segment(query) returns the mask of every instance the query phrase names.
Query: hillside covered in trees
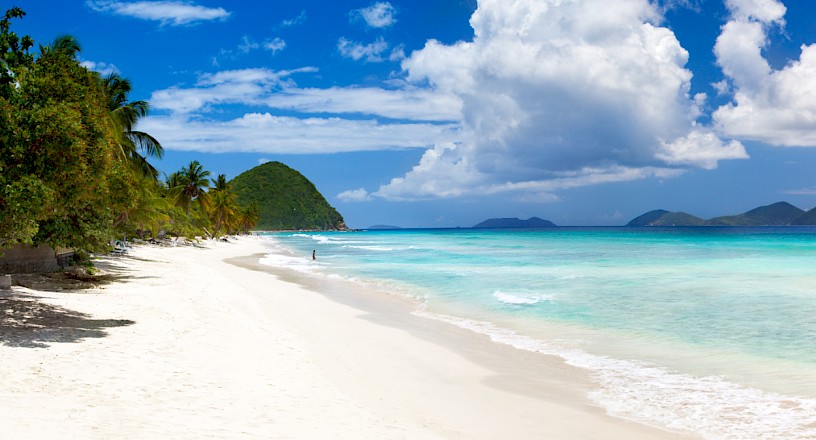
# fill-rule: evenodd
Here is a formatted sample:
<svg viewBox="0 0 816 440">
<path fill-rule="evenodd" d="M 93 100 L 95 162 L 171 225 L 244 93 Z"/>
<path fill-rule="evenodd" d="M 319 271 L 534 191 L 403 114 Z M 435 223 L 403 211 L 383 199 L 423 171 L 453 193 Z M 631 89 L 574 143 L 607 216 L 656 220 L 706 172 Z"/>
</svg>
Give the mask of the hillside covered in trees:
<svg viewBox="0 0 816 440">
<path fill-rule="evenodd" d="M 230 186 L 237 199 L 238 205 L 243 206 L 256 205 L 259 218 L 256 228 L 264 230 L 346 230 L 343 218 L 336 209 L 331 206 L 311 182 L 299 172 L 279 162 L 268 162 L 245 172 L 236 177 L 230 182 Z"/>
<path fill-rule="evenodd" d="M 741 214 L 717 217 L 707 220 L 682 212 L 671 212 L 664 210 L 656 210 L 648 212 L 630 221 L 626 226 L 768 226 L 805 225 L 816 225 L 816 208 L 806 212 L 786 202 L 778 202 L 773 204 L 756 208 Z"/>
</svg>

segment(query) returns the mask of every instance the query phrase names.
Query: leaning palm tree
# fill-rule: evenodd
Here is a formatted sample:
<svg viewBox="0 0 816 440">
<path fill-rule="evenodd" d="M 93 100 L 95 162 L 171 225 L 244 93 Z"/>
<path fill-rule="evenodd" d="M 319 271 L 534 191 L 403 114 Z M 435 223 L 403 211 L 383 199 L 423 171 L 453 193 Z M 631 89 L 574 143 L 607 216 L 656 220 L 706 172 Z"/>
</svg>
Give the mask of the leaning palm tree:
<svg viewBox="0 0 816 440">
<path fill-rule="evenodd" d="M 226 189 L 214 190 L 209 193 L 210 203 L 210 220 L 214 223 L 213 237 L 217 237 L 222 227 L 226 226 L 227 231 L 231 229 L 232 224 L 235 220 L 235 216 L 237 208 L 236 195 Z"/>
<path fill-rule="evenodd" d="M 124 226 L 129 224 L 133 227 L 143 230 L 150 230 L 154 238 L 157 234 L 162 225 L 170 221 L 170 217 L 166 212 L 170 206 L 168 199 L 164 198 L 162 194 L 163 189 L 160 183 L 147 176 L 138 176 L 138 183 L 135 187 L 134 202 L 131 206 L 117 216 L 114 226 Z"/>
<path fill-rule="evenodd" d="M 193 201 L 197 201 L 202 207 L 206 207 L 208 200 L 205 189 L 209 187 L 210 182 L 208 179 L 210 172 L 205 170 L 198 161 L 192 161 L 187 168 L 183 167 L 177 174 L 177 185 L 169 189 L 177 205 L 185 209 L 185 214 L 189 215 L 190 207 Z"/>
<path fill-rule="evenodd" d="M 243 208 L 239 209 L 237 216 L 236 229 L 242 233 L 247 233 L 259 223 L 260 219 L 260 210 L 257 202 L 253 201 L 250 204 Z"/>
<path fill-rule="evenodd" d="M 111 73 L 100 80 L 108 99 L 108 108 L 115 135 L 120 157 L 131 162 L 143 175 L 150 176 L 154 179 L 158 179 L 158 171 L 147 161 L 147 157 L 162 158 L 164 149 L 159 142 L 149 134 L 134 129 L 138 120 L 147 115 L 149 108 L 148 101 L 128 101 L 128 95 L 132 89 L 131 82 L 115 73 Z"/>
</svg>

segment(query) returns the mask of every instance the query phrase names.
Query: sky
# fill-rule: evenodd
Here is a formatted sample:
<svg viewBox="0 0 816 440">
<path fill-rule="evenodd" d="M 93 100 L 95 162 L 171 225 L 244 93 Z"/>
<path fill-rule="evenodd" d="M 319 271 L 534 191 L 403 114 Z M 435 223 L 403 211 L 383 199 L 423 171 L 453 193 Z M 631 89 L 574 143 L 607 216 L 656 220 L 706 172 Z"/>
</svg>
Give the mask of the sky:
<svg viewBox="0 0 816 440">
<path fill-rule="evenodd" d="M 267 161 L 281 161 L 310 179 L 353 229 L 383 224 L 405 227 L 468 227 L 492 217 L 544 218 L 560 225 L 620 225 L 653 208 L 687 212 L 705 218 L 738 213 L 783 200 L 808 211 L 816 205 L 816 2 L 801 0 L 555 0 L 232 1 L 0 0 L 3 10 L 19 5 L 28 15 L 11 26 L 44 46 L 63 33 L 75 36 L 83 46 L 79 58 L 87 68 L 103 73 L 116 72 L 134 83 L 130 99 L 148 100 L 151 111 L 137 126 L 162 142 L 166 156 L 153 164 L 167 175 L 197 159 L 214 176 L 224 174 L 230 179 Z"/>
</svg>

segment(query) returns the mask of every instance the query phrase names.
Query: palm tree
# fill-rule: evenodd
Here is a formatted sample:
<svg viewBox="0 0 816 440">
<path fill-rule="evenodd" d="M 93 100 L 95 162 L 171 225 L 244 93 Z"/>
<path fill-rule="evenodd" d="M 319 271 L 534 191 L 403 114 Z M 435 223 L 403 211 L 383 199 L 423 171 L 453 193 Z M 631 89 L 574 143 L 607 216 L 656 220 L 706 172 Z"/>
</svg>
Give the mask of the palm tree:
<svg viewBox="0 0 816 440">
<path fill-rule="evenodd" d="M 77 54 L 81 51 L 81 46 L 78 40 L 75 36 L 64 34 L 66 35 L 60 35 L 55 38 L 51 44 L 45 46 L 41 45 L 39 47 L 41 55 L 52 53 L 65 55 L 71 58 L 76 58 Z"/>
<path fill-rule="evenodd" d="M 236 195 L 226 189 L 214 190 L 210 192 L 210 218 L 214 224 L 213 237 L 217 236 L 222 226 L 226 226 L 229 231 L 234 220 L 237 207 L 236 199 Z"/>
<path fill-rule="evenodd" d="M 226 176 L 223 174 L 219 174 L 216 179 L 211 179 L 213 184 L 213 189 L 219 191 L 225 190 L 229 190 L 229 185 L 227 181 Z"/>
<path fill-rule="evenodd" d="M 205 189 L 209 187 L 210 181 L 206 178 L 210 176 L 210 171 L 204 170 L 200 163 L 194 160 L 190 163 L 188 167 L 183 167 L 177 174 L 178 184 L 170 189 L 178 206 L 182 206 L 188 216 L 191 203 L 195 200 L 203 207 L 207 206 L 208 199 Z"/>
<path fill-rule="evenodd" d="M 128 101 L 127 95 L 132 91 L 131 82 L 115 73 L 112 73 L 101 79 L 101 84 L 108 98 L 108 108 L 116 137 L 116 141 L 119 148 L 120 157 L 125 160 L 129 160 L 143 175 L 158 179 L 158 171 L 147 161 L 147 157 L 161 158 L 163 154 L 163 148 L 158 140 L 145 132 L 134 130 L 137 121 L 148 114 L 149 106 L 148 101 Z"/>
<path fill-rule="evenodd" d="M 167 213 L 170 203 L 167 199 L 162 196 L 162 188 L 160 183 L 147 176 L 138 176 L 138 184 L 135 186 L 136 192 L 134 199 L 135 203 L 123 212 L 116 218 L 114 226 L 129 224 L 140 229 L 145 230 L 149 229 L 154 237 L 162 225 L 170 221 L 170 217 Z"/>
<path fill-rule="evenodd" d="M 260 212 L 257 202 L 251 201 L 249 205 L 239 210 L 237 216 L 238 217 L 236 226 L 242 233 L 246 233 L 257 225 L 260 220 Z"/>
</svg>

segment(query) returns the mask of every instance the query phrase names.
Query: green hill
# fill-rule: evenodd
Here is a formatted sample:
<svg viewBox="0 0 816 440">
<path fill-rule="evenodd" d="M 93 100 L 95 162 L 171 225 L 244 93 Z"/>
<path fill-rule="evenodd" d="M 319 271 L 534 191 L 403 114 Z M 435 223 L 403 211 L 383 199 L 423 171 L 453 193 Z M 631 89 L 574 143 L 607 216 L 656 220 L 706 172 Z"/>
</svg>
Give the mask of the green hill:
<svg viewBox="0 0 816 440">
<path fill-rule="evenodd" d="M 786 202 L 778 202 L 770 205 L 759 207 L 739 215 L 718 217 L 708 220 L 707 224 L 717 226 L 768 226 L 787 225 L 791 224 L 806 212 Z"/>
<path fill-rule="evenodd" d="M 705 224 L 705 220 L 683 212 L 671 212 L 663 210 L 655 210 L 642 215 L 629 222 L 626 226 L 700 226 Z"/>
<path fill-rule="evenodd" d="M 657 221 L 666 214 L 670 214 L 670 212 L 665 210 L 659 209 L 661 210 L 654 210 L 646 213 L 630 221 L 626 226 L 636 227 L 651 226 L 653 222 Z"/>
<path fill-rule="evenodd" d="M 236 194 L 239 206 L 246 206 L 255 201 L 259 207 L 260 219 L 257 228 L 264 230 L 341 230 L 346 229 L 343 218 L 326 200 L 309 180 L 297 171 L 279 162 L 268 162 L 247 171 L 234 178 L 230 183 L 232 191 Z"/>
<path fill-rule="evenodd" d="M 816 225 L 816 207 L 806 212 L 796 219 L 790 224 L 794 225 L 801 226 L 805 225 L 808 226 Z"/>
<path fill-rule="evenodd" d="M 663 210 L 650 211 L 630 221 L 626 226 L 751 226 L 775 226 L 798 225 L 816 225 L 816 209 L 806 212 L 786 202 L 778 202 L 773 204 L 759 207 L 738 215 L 716 217 L 709 220 L 705 220 L 682 212 L 671 212 Z"/>
<path fill-rule="evenodd" d="M 472 227 L 475 228 L 504 228 L 509 229 L 513 228 L 520 229 L 528 229 L 549 228 L 556 227 L 556 225 L 549 221 L 536 217 L 532 217 L 527 220 L 523 220 L 516 218 L 495 218 L 486 220 Z"/>
</svg>

